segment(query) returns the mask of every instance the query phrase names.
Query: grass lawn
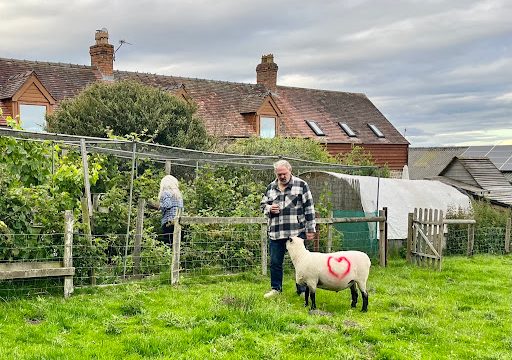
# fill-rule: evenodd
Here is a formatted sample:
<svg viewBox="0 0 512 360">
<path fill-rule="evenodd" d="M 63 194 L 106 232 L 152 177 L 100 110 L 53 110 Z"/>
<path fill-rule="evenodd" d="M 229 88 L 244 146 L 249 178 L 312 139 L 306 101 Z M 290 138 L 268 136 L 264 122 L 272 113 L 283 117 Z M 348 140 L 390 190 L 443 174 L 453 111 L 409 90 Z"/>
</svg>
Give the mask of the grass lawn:
<svg viewBox="0 0 512 360">
<path fill-rule="evenodd" d="M 512 359 L 512 256 L 476 256 L 472 258 L 456 257 L 445 258 L 441 272 L 415 267 L 402 260 L 392 260 L 387 268 L 372 267 L 369 280 L 369 307 L 367 313 L 360 313 L 361 298 L 357 309 L 350 309 L 350 290 L 345 290 L 339 293 L 317 290 L 317 304 L 320 314 L 310 314 L 303 306 L 303 299 L 295 294 L 292 272 L 286 274 L 285 292 L 277 298 L 266 300 L 262 296 L 269 288 L 269 279 L 260 275 L 248 274 L 204 280 L 183 278 L 183 283 L 178 286 L 147 284 L 135 284 L 78 290 L 67 301 L 60 296 L 48 296 L 25 299 L 0 299 L 0 359 L 7 359 L 312 359 Z"/>
</svg>

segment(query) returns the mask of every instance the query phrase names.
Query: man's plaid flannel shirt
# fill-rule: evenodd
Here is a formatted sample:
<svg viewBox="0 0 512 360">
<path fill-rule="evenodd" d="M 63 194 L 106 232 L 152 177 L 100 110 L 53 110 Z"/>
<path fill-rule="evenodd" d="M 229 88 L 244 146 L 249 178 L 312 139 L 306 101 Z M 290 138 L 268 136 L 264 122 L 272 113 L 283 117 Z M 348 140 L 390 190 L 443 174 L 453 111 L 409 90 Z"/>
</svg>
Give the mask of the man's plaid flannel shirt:
<svg viewBox="0 0 512 360">
<path fill-rule="evenodd" d="M 284 191 L 279 190 L 277 179 L 269 184 L 263 197 L 260 204 L 262 211 L 268 219 L 268 235 L 271 240 L 281 239 L 285 239 L 291 236 L 296 236 L 303 232 L 315 232 L 315 213 L 312 195 L 307 183 L 299 178 L 292 176 Z M 270 206 L 274 203 L 280 204 L 281 210 L 279 214 L 274 214 L 270 213 Z"/>
</svg>

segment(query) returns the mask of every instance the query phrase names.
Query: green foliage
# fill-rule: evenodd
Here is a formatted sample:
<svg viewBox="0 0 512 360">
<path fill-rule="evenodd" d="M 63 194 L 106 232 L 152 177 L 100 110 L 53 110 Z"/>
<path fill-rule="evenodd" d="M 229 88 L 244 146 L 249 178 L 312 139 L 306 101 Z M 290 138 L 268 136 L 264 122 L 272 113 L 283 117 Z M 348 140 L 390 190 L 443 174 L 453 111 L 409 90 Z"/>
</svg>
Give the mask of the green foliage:
<svg viewBox="0 0 512 360">
<path fill-rule="evenodd" d="M 306 160 L 330 163 L 337 163 L 336 159 L 330 155 L 322 144 L 312 139 L 276 137 L 268 139 L 252 137 L 248 139 L 240 139 L 231 144 L 227 145 L 224 150 L 224 152 L 248 155 L 264 155 L 268 156 L 272 155 L 296 158 Z"/>
<path fill-rule="evenodd" d="M 504 247 L 505 230 L 507 219 L 512 217 L 512 210 L 499 207 L 492 205 L 488 200 L 472 200 L 472 212 L 468 213 L 464 212 L 459 209 L 450 209 L 446 216 L 447 218 L 458 219 L 473 219 L 476 221 L 475 228 L 475 235 L 473 251 L 476 253 L 480 252 L 487 253 L 504 253 Z M 465 254 L 467 249 L 468 225 L 464 224 L 449 224 L 446 239 L 446 254 Z"/>
<path fill-rule="evenodd" d="M 51 173 L 52 155 L 52 151 L 49 142 L 42 143 L 30 141 L 17 140 L 13 138 L 0 136 L 0 159 L 1 169 L 4 174 L 9 174 L 9 182 L 14 186 L 30 186 L 42 184 L 47 180 Z"/>
<path fill-rule="evenodd" d="M 364 148 L 360 146 L 354 146 L 351 151 L 336 157 L 340 163 L 347 165 L 360 166 L 375 166 L 375 163 L 371 154 L 371 153 L 364 151 Z M 352 175 L 375 176 L 386 177 L 386 178 L 390 176 L 390 169 L 386 166 L 379 169 L 365 169 L 357 170 L 351 173 Z"/>
<path fill-rule="evenodd" d="M 113 83 L 97 82 L 83 90 L 80 94 L 73 98 L 63 101 L 55 112 L 47 116 L 48 130 L 52 132 L 100 137 L 104 137 L 108 134 L 122 136 L 137 134 L 138 139 L 166 145 L 194 149 L 207 149 L 213 141 L 207 134 L 202 120 L 195 115 L 196 108 L 173 96 L 169 92 L 133 81 L 119 81 Z"/>
</svg>

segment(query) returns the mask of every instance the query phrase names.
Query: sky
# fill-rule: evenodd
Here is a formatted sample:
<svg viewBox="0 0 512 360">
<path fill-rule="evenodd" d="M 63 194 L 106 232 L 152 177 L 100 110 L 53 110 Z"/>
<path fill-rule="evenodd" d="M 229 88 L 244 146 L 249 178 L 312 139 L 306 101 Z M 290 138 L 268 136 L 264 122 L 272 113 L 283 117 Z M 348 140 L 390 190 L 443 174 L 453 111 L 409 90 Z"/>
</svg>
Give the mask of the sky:
<svg viewBox="0 0 512 360">
<path fill-rule="evenodd" d="M 117 50 L 113 69 L 247 83 L 256 83 L 256 67 L 262 55 L 272 53 L 278 66 L 278 85 L 361 93 L 365 94 L 414 147 L 435 146 L 498 145 L 512 144 L 512 0 L 257 0 L 79 0 L 0 0 L 0 57 L 77 64 L 90 65 L 89 46 L 93 45 L 96 29 L 107 28 L 110 42 Z"/>
</svg>

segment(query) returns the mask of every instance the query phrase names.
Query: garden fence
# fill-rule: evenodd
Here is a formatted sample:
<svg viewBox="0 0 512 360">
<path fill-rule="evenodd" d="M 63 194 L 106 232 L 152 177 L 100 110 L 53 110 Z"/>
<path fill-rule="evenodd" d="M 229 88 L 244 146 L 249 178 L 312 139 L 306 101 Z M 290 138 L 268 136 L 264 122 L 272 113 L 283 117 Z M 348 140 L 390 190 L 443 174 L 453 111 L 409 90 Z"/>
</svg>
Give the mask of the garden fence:
<svg viewBox="0 0 512 360">
<path fill-rule="evenodd" d="M 198 279 L 202 282 L 202 277 L 214 275 L 221 276 L 245 272 L 266 273 L 266 227 L 262 218 L 225 218 L 203 218 L 181 217 L 181 240 L 173 243 L 174 249 L 160 241 L 159 236 L 153 233 L 133 230 L 127 240 L 126 234 L 108 234 L 92 235 L 73 232 L 72 264 L 74 271 L 73 283 L 75 287 L 102 286 L 142 280 L 157 284 L 173 282 L 173 270 L 175 282 L 179 279 L 179 274 L 189 279 Z M 0 234 L 2 256 L 0 263 L 19 263 L 64 261 L 64 241 L 65 233 L 53 234 Z M 22 294 L 34 295 L 52 293 L 62 293 L 64 279 L 60 277 L 8 279 L 0 281 L 0 297 Z M 473 254 L 503 254 L 508 252 L 504 239 L 508 236 L 510 244 L 510 228 L 494 227 L 476 227 Z M 310 250 L 331 251 L 344 250 L 343 234 L 339 233 L 332 224 L 337 221 L 350 221 L 346 219 L 318 219 L 320 236 L 317 241 L 307 243 Z M 446 246 L 443 251 L 444 255 L 466 255 L 468 243 L 467 229 L 451 225 L 446 238 Z M 288 256 L 286 269 L 292 269 Z M 366 243 L 358 250 L 366 251 Z M 376 221 L 384 219 L 376 216 Z M 179 252 L 175 251 L 179 242 Z M 374 259 L 374 264 L 381 260 Z M 230 224 L 222 224 L 223 220 Z M 179 262 L 175 261 L 179 254 Z"/>
</svg>

